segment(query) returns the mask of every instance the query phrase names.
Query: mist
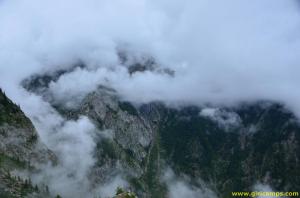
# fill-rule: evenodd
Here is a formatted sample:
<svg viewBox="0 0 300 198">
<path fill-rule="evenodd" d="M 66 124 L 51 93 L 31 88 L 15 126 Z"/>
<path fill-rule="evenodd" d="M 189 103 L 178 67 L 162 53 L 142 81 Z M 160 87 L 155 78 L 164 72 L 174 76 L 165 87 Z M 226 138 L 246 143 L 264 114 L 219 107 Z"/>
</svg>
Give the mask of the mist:
<svg viewBox="0 0 300 198">
<path fill-rule="evenodd" d="M 165 173 L 161 176 L 161 181 L 166 183 L 168 192 L 168 197 L 171 198 L 179 198 L 184 197 L 197 198 L 201 197 L 202 198 L 217 198 L 217 196 L 209 187 L 204 184 L 206 183 L 201 182 L 199 177 L 199 179 L 198 186 L 192 185 L 189 182 L 190 178 L 186 176 L 178 177 L 180 176 L 175 175 L 174 171 L 169 167 L 165 168 Z"/>
<path fill-rule="evenodd" d="M 0 5 L 0 55 L 1 85 L 13 98 L 14 92 L 9 90 L 11 86 L 18 86 L 21 80 L 34 73 L 46 72 L 69 67 L 79 61 L 83 62 L 88 66 L 88 70 L 77 74 L 78 81 L 72 85 L 67 84 L 62 88 L 67 90 L 76 84 L 75 94 L 87 85 L 101 83 L 105 81 L 119 92 L 121 96 L 127 100 L 138 102 L 148 102 L 154 100 L 160 100 L 168 102 L 176 102 L 185 101 L 189 103 L 200 104 L 208 103 L 227 105 L 243 101 L 270 100 L 284 103 L 298 114 L 300 109 L 299 99 L 300 94 L 297 90 L 298 84 L 299 61 L 298 54 L 300 46 L 298 32 L 300 27 L 299 6 L 296 0 L 262 1 L 257 0 L 241 2 L 236 0 L 232 0 L 224 2 L 203 0 L 199 1 L 149 1 L 145 0 L 107 1 L 103 0 L 49 1 L 42 2 L 35 0 L 25 1 L 14 0 L 10 1 L 2 1 Z M 155 58 L 160 66 L 172 69 L 176 73 L 173 77 L 153 72 L 137 73 L 133 76 L 127 75 L 121 68 L 116 51 L 121 48 L 138 57 L 147 55 Z M 95 78 L 87 79 L 87 75 L 91 75 Z M 109 72 L 105 71 L 110 68 Z"/>
<path fill-rule="evenodd" d="M 115 193 L 116 187 L 124 187 L 128 186 L 126 181 L 121 173 L 122 167 L 118 167 L 119 172 L 112 174 L 109 180 L 105 180 L 103 183 L 95 185 L 93 182 L 93 168 L 95 167 L 97 159 L 95 157 L 96 142 L 101 140 L 101 138 L 111 138 L 112 132 L 108 131 L 100 131 L 89 118 L 82 116 L 75 120 L 68 120 L 62 116 L 48 103 L 43 101 L 42 97 L 23 91 L 21 96 L 17 96 L 27 98 L 23 104 L 23 109 L 31 119 L 39 135 L 42 142 L 46 144 L 49 149 L 56 155 L 57 159 L 54 166 L 52 163 L 46 164 L 36 164 L 37 171 L 30 173 L 26 173 L 28 178 L 30 176 L 33 182 L 42 185 L 48 186 L 50 192 L 53 196 L 57 194 L 67 198 L 76 197 L 100 197 L 112 197 Z"/>
<path fill-rule="evenodd" d="M 101 84 L 116 90 L 121 99 L 137 103 L 145 103 L 153 101 L 161 101 L 166 103 L 202 105 L 206 104 L 232 106 L 244 102 L 252 102 L 266 100 L 282 103 L 300 117 L 299 67 L 300 37 L 300 7 L 297 0 L 248 0 L 244 1 L 234 0 L 223 1 L 213 0 L 188 1 L 154 0 L 43 0 L 1 0 L 0 5 L 0 86 L 12 100 L 19 104 L 35 125 L 43 142 L 51 149 L 53 149 L 62 161 L 61 167 L 46 174 L 48 178 L 60 176 L 61 183 L 50 185 L 54 192 L 61 192 L 66 196 L 72 196 L 68 190 L 77 186 L 83 186 L 84 190 L 76 193 L 84 193 L 89 190 L 88 171 L 94 164 L 92 153 L 95 146 L 94 137 L 96 129 L 86 116 L 75 120 L 66 120 L 53 109 L 50 104 L 41 97 L 28 92 L 20 85 L 23 80 L 35 74 L 43 74 L 72 67 L 80 62 L 85 65 L 61 76 L 57 81 L 50 83 L 48 91 L 56 102 L 69 107 L 76 105 L 89 93 L 95 90 Z M 148 57 L 152 57 L 160 68 L 167 68 L 174 71 L 174 75 L 153 71 L 137 72 L 131 75 L 117 55 L 120 50 L 125 51 L 135 61 Z M 179 187 L 191 197 L 200 192 L 180 181 L 169 187 L 177 191 Z M 126 182 L 119 177 L 104 189 L 105 195 L 119 184 L 124 186 Z M 75 183 L 70 183 L 63 171 L 74 173 Z M 234 124 L 240 120 L 235 117 L 220 122 Z M 206 115 L 218 119 L 217 114 L 206 111 Z M 79 165 L 79 170 L 67 169 L 74 164 Z M 58 146 L 56 142 L 69 140 Z M 43 179 L 40 174 L 36 179 Z M 63 183 L 68 186 L 59 186 Z M 71 158 L 65 156 L 76 156 Z"/>
</svg>

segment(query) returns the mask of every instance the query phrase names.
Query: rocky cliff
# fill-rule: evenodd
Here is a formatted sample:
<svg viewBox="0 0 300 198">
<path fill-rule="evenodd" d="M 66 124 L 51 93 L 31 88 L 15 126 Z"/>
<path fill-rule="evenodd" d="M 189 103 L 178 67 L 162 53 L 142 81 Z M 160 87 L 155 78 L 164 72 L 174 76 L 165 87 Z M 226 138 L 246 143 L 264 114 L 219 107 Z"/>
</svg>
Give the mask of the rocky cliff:
<svg viewBox="0 0 300 198">
<path fill-rule="evenodd" d="M 31 122 L 20 109 L 20 107 L 15 104 L 0 90 L 0 197 L 33 197 L 48 196 L 37 185 L 32 183 L 30 178 L 22 178 L 14 173 L 19 172 L 37 171 L 36 164 L 47 163 L 55 163 L 56 157 L 39 139 L 39 137 L 34 127 Z"/>
<path fill-rule="evenodd" d="M 97 90 L 89 94 L 75 107 L 69 108 L 62 104 L 55 103 L 47 89 L 50 82 L 59 79 L 59 75 L 55 74 L 55 78 L 39 76 L 34 77 L 25 84 L 26 89 L 41 95 L 52 104 L 57 111 L 67 119 L 75 119 L 82 115 L 89 117 L 99 130 L 98 135 L 104 137 L 99 139 L 95 152 L 96 164 L 91 172 L 91 179 L 96 185 L 100 185 L 115 174 L 120 173 L 125 176 L 131 187 L 141 197 L 168 197 L 169 185 L 164 176 L 167 169 L 172 169 L 177 177 L 184 178 L 186 182 L 194 188 L 205 190 L 209 189 L 217 197 L 231 197 L 231 191 L 251 191 L 257 183 L 269 185 L 274 191 L 300 191 L 300 167 L 299 163 L 300 155 L 300 131 L 299 120 L 289 111 L 283 105 L 265 101 L 242 104 L 234 108 L 222 107 L 208 107 L 202 108 L 193 106 L 171 107 L 159 102 L 138 105 L 122 100 L 114 90 L 100 85 Z"/>
</svg>

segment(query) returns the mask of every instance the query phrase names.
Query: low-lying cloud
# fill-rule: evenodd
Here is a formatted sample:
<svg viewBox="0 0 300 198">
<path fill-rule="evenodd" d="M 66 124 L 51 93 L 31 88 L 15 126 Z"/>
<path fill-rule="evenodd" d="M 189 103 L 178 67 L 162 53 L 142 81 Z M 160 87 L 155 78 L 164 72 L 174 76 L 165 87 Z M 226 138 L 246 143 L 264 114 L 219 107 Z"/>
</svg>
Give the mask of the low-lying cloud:
<svg viewBox="0 0 300 198">
<path fill-rule="evenodd" d="M 60 115 L 59 113 L 39 96 L 20 91 L 23 94 L 16 96 L 19 98 L 25 97 L 26 99 L 23 104 L 23 109 L 31 119 L 38 132 L 42 142 L 57 156 L 57 161 L 56 165 L 50 164 L 41 164 L 37 165 L 39 171 L 31 175 L 33 183 L 48 185 L 50 192 L 54 195 L 59 194 L 65 198 L 78 197 L 113 196 L 117 186 L 126 186 L 127 183 L 120 174 L 111 175 L 111 181 L 105 181 L 101 185 L 94 183 L 93 175 L 92 174 L 97 160 L 95 157 L 96 143 L 101 140 L 98 138 L 111 138 L 112 132 L 107 130 L 105 131 L 99 131 L 87 117 L 82 116 L 75 120 L 68 120 Z"/>
<path fill-rule="evenodd" d="M 188 182 L 189 178 L 188 177 L 182 178 L 179 177 L 175 175 L 175 174 L 171 168 L 167 168 L 161 180 L 166 183 L 168 192 L 168 197 L 171 198 L 183 198 L 181 197 L 197 198 L 201 197 L 202 198 L 217 198 L 217 195 L 210 189 L 207 186 L 203 185 L 203 181 L 201 187 L 192 185 Z"/>
<path fill-rule="evenodd" d="M 229 131 L 232 129 L 234 129 L 242 126 L 242 122 L 240 117 L 237 113 L 224 110 L 225 109 L 211 108 L 203 108 L 199 114 L 199 115 L 210 119 L 214 122 L 218 124 L 219 127 L 223 128 L 227 131 Z"/>
<path fill-rule="evenodd" d="M 285 103 L 300 118 L 299 65 L 300 37 L 300 8 L 297 0 L 248 0 L 244 1 L 236 0 L 221 1 L 215 0 L 176 0 L 59 0 L 1 0 L 0 5 L 0 85 L 11 99 L 20 105 L 33 121 L 43 141 L 52 149 L 62 152 L 61 156 L 74 156 L 70 158 L 62 158 L 62 168 L 79 163 L 81 173 L 74 176 L 78 178 L 76 185 L 85 186 L 86 172 L 94 162 L 91 153 L 95 145 L 93 134 L 94 127 L 85 116 L 73 121 L 69 121 L 62 117 L 43 99 L 29 93 L 22 88 L 21 82 L 33 74 L 47 73 L 72 67 L 80 61 L 87 67 L 76 69 L 62 76 L 55 82 L 51 82 L 48 90 L 55 102 L 70 106 L 75 105 L 100 84 L 114 88 L 123 99 L 139 103 L 160 100 L 169 103 L 184 103 L 198 105 L 208 104 L 217 105 L 233 105 L 246 101 L 268 100 Z M 160 67 L 174 71 L 174 75 L 153 71 L 137 72 L 130 75 L 118 55 L 120 50 L 124 51 L 134 60 L 152 57 Z M 174 189 L 181 189 L 192 197 L 199 191 L 179 182 L 174 184 Z M 55 191 L 63 191 L 63 186 L 52 186 Z M 62 181 L 67 178 L 63 176 L 58 178 Z M 75 185 L 64 181 L 66 185 Z M 85 162 L 80 161 L 84 155 Z M 62 144 L 54 144 L 62 140 Z M 75 150 L 70 149 L 74 146 Z"/>
<path fill-rule="evenodd" d="M 77 72 L 76 78 L 70 83 L 66 82 L 63 87 L 58 83 L 51 86 L 58 98 L 64 98 L 67 89 L 70 95 L 82 95 L 97 84 L 105 80 L 119 92 L 125 99 L 140 102 L 159 100 L 170 102 L 184 101 L 195 104 L 210 103 L 214 104 L 231 105 L 241 101 L 271 100 L 285 103 L 299 115 L 300 110 L 298 85 L 299 61 L 300 40 L 298 34 L 300 30 L 299 6 L 296 0 L 278 1 L 244 1 L 232 0 L 224 2 L 207 0 L 195 1 L 168 1 L 128 0 L 124 1 L 88 0 L 42 1 L 33 0 L 27 1 L 14 0 L 0 2 L 0 60 L 1 86 L 12 96 L 11 86 L 17 86 L 20 81 L 31 74 L 69 67 L 79 61 L 87 65 L 91 74 Z M 137 73 L 132 76 L 127 75 L 119 68 L 118 52 L 119 48 L 137 56 L 151 55 L 162 67 L 167 67 L 175 71 L 175 77 L 149 72 Z M 99 72 L 99 68 L 110 68 L 110 73 L 105 72 L 100 75 L 93 75 Z M 62 78 L 61 82 L 68 81 Z"/>
</svg>

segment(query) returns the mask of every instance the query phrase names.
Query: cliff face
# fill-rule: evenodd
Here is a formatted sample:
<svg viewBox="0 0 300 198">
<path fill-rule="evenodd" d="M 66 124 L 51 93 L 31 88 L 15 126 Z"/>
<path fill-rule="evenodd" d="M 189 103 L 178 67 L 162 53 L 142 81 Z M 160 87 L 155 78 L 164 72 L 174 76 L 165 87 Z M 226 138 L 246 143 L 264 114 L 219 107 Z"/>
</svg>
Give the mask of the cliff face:
<svg viewBox="0 0 300 198">
<path fill-rule="evenodd" d="M 281 191 L 294 191 L 300 187 L 300 166 L 299 162 L 300 156 L 300 128 L 298 122 L 292 114 L 286 110 L 281 105 L 273 104 L 253 104 L 251 105 L 246 105 L 237 109 L 223 109 L 223 117 L 219 117 L 220 109 L 212 115 L 207 116 L 201 115 L 202 110 L 195 108 L 185 108 L 181 110 L 177 110 L 165 111 L 165 120 L 160 123 L 160 146 L 164 152 L 164 157 L 173 167 L 179 173 L 183 173 L 195 179 L 200 178 L 211 184 L 217 190 L 220 197 L 231 197 L 231 191 L 249 191 L 253 190 L 253 185 L 258 182 L 270 185 L 274 190 Z M 234 113 L 235 120 L 234 125 L 226 115 Z M 224 119 L 227 123 L 227 128 L 224 124 Z"/>
<path fill-rule="evenodd" d="M 282 105 L 264 102 L 253 104 L 246 104 L 235 109 L 223 108 L 214 108 L 203 109 L 196 107 L 187 107 L 179 109 L 174 109 L 158 103 L 147 104 L 137 107 L 127 102 L 120 102 L 113 91 L 100 87 L 97 91 L 88 95 L 75 111 L 74 115 L 85 115 L 91 118 L 100 129 L 110 129 L 111 139 L 99 142 L 96 153 L 99 161 L 97 169 L 101 169 L 103 173 L 108 172 L 104 167 L 114 167 L 111 165 L 120 162 L 126 169 L 129 180 L 136 191 L 143 197 L 166 197 L 166 185 L 161 179 L 167 166 L 171 167 L 177 175 L 184 175 L 191 178 L 191 183 L 201 186 L 199 182 L 200 178 L 221 197 L 231 197 L 231 191 L 251 191 L 257 182 L 270 185 L 276 191 L 292 191 L 300 188 L 300 166 L 299 162 L 300 156 L 300 128 L 297 120 L 292 113 L 285 109 Z"/>
<path fill-rule="evenodd" d="M 11 100 L 7 98 L 5 94 L 0 89 L 0 179 L 0 197 L 21 197 L 28 196 L 31 194 L 38 194 L 38 187 L 34 187 L 29 178 L 27 179 L 22 179 L 12 174 L 13 171 L 27 171 L 35 169 L 35 164 L 44 163 L 51 163 L 55 161 L 55 155 L 49 150 L 39 140 L 37 132 L 29 119 L 25 115 L 18 106 L 14 104 Z"/>
<path fill-rule="evenodd" d="M 292 113 L 287 110 L 281 105 L 268 102 L 260 102 L 241 105 L 235 108 L 201 108 L 192 106 L 179 108 L 168 107 L 161 103 L 152 103 L 136 106 L 130 102 L 122 101 L 114 90 L 101 86 L 95 91 L 89 94 L 75 107 L 70 109 L 61 104 L 55 103 L 47 90 L 51 77 L 40 77 L 34 78 L 25 86 L 29 90 L 42 95 L 67 119 L 75 119 L 82 115 L 88 116 L 99 129 L 98 135 L 105 138 L 99 138 L 95 152 L 97 162 L 91 171 L 91 179 L 95 185 L 100 185 L 115 174 L 122 173 L 126 178 L 139 197 L 168 197 L 168 183 L 163 179 L 166 169 L 171 168 L 178 177 L 187 178 L 188 183 L 197 188 L 208 188 L 215 192 L 218 197 L 231 197 L 231 191 L 252 191 L 255 184 L 260 183 L 270 185 L 274 191 L 296 191 L 300 189 L 300 167 L 299 163 L 300 155 L 300 129 L 299 122 Z M 53 81 L 60 77 L 56 76 Z"/>
<path fill-rule="evenodd" d="M 140 115 L 140 112 L 130 103 L 120 101 L 116 94 L 113 90 L 100 86 L 98 90 L 86 96 L 79 106 L 71 111 L 67 110 L 60 112 L 70 119 L 83 115 L 88 116 L 100 130 L 98 135 L 103 137 L 101 139 L 97 144 L 97 148 L 95 152 L 95 156 L 97 160 L 96 166 L 93 169 L 91 174 L 96 183 L 101 183 L 112 177 L 114 172 L 124 174 L 131 183 L 141 187 L 140 192 L 142 196 L 146 196 L 149 194 L 146 190 L 147 187 L 143 178 L 147 172 L 147 165 L 149 164 L 150 156 L 155 135 L 156 129 L 149 120 Z"/>
</svg>

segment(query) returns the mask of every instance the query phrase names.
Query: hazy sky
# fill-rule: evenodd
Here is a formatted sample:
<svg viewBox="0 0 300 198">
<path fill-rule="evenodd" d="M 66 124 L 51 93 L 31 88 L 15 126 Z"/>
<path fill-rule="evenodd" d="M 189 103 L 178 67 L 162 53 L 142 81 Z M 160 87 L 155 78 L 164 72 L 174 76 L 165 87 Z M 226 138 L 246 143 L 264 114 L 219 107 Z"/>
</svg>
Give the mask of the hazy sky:
<svg viewBox="0 0 300 198">
<path fill-rule="evenodd" d="M 105 83 L 115 88 L 126 99 L 141 102 L 147 102 L 152 100 L 179 101 L 201 104 L 209 102 L 214 103 L 230 104 L 242 101 L 265 99 L 280 101 L 300 112 L 300 93 L 297 88 L 300 83 L 299 72 L 300 32 L 300 8 L 296 0 L 231 0 L 227 1 L 209 0 L 194 1 L 148 0 L 51 0 L 37 1 L 5 0 L 0 2 L 0 85 L 13 97 L 13 89 L 20 80 L 33 73 L 66 67 L 80 60 L 88 65 L 89 70 L 77 70 L 52 84 L 52 90 L 59 99 L 67 95 L 78 95 L 94 89 L 97 84 Z M 116 48 L 123 48 L 137 57 L 145 55 L 153 56 L 161 66 L 173 69 L 176 73 L 175 77 L 148 72 L 129 76 L 119 64 L 116 52 Z M 114 71 L 106 69 L 114 67 Z M 78 80 L 74 82 L 74 74 Z"/>
<path fill-rule="evenodd" d="M 139 103 L 160 100 L 170 103 L 184 103 L 200 105 L 208 103 L 219 105 L 232 105 L 246 101 L 271 100 L 284 103 L 300 118 L 300 64 L 300 5 L 297 0 L 146 0 L 0 0 L 0 85 L 13 100 L 18 103 L 33 121 L 43 141 L 51 148 L 58 148 L 57 154 L 62 160 L 61 169 L 49 170 L 50 178 L 60 175 L 60 179 L 66 186 L 55 185 L 51 187 L 57 191 L 64 187 L 68 197 L 68 189 L 75 189 L 79 185 L 86 184 L 87 171 L 94 163 L 92 152 L 95 146 L 93 139 L 94 126 L 85 116 L 76 121 L 66 121 L 40 97 L 29 93 L 21 87 L 20 82 L 32 74 L 49 72 L 69 67 L 81 60 L 88 68 L 79 68 L 70 73 L 64 75 L 56 82 L 51 83 L 49 89 L 56 101 L 66 105 L 77 103 L 87 94 L 96 89 L 98 85 L 103 84 L 115 88 L 122 98 Z M 131 77 L 118 59 L 117 52 L 118 48 L 127 51 L 129 55 L 138 60 L 146 56 L 152 56 L 160 66 L 169 68 L 176 72 L 174 76 L 153 72 L 134 73 Z M 76 182 L 67 181 L 67 171 L 70 165 L 78 163 L 78 158 L 65 158 L 71 153 L 70 148 L 74 147 L 72 140 L 64 142 L 63 148 L 56 146 L 60 139 L 71 136 L 77 141 L 78 157 L 86 158 L 86 163 L 81 163 Z M 122 179 L 117 178 L 101 190 L 110 192 L 120 183 L 125 183 Z M 179 184 L 191 196 L 197 191 L 179 181 L 170 187 L 176 189 Z M 59 136 L 54 135 L 59 131 Z"/>
</svg>

